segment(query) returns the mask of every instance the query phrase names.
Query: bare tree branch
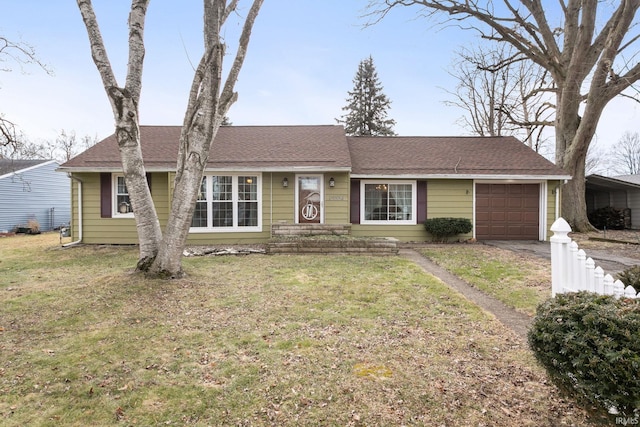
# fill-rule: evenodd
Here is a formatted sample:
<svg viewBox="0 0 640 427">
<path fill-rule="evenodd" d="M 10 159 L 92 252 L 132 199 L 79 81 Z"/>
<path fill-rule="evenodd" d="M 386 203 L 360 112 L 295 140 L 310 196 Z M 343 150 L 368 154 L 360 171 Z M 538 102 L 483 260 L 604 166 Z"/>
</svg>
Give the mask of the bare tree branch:
<svg viewBox="0 0 640 427">
<path fill-rule="evenodd" d="M 49 75 L 53 74 L 52 70 L 36 56 L 35 48 L 28 44 L 23 42 L 16 43 L 0 35 L 0 71 L 9 72 L 13 71 L 11 63 L 19 65 L 22 72 L 24 73 L 26 64 L 35 64 Z M 15 145 L 19 143 L 17 136 L 16 124 L 0 115 L 0 147 L 11 145 Z"/>
<path fill-rule="evenodd" d="M 559 1 L 561 15 L 552 7 L 543 8 L 542 0 L 500 0 L 493 2 L 480 2 L 476 0 L 369 0 L 370 17 L 381 19 L 395 7 L 412 6 L 421 15 L 439 19 L 443 26 L 453 19 L 476 23 L 471 28 L 487 39 L 509 44 L 550 73 L 556 97 L 555 108 L 556 163 L 574 177 L 565 186 L 563 201 L 563 215 L 576 231 L 591 229 L 586 213 L 584 181 L 587 152 L 604 109 L 609 102 L 640 79 L 640 62 L 628 63 L 620 54 L 637 46 L 640 41 L 638 15 L 640 0 L 622 0 L 614 3 L 597 0 Z M 550 24 L 551 18 L 557 22 L 555 26 Z M 632 51 L 635 59 L 638 54 Z"/>
</svg>

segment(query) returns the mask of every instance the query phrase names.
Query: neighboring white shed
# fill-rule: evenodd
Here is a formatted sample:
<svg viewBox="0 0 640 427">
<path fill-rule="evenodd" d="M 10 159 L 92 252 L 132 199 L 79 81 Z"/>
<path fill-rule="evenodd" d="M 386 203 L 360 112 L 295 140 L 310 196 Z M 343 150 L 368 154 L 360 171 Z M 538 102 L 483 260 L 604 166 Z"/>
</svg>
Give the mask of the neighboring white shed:
<svg viewBox="0 0 640 427">
<path fill-rule="evenodd" d="M 67 175 L 56 171 L 59 165 L 55 160 L 22 160 L 0 159 L 0 233 L 13 231 L 20 226 L 25 227 L 30 220 L 37 220 L 41 231 L 48 231 L 70 223 L 70 183 Z"/>
</svg>

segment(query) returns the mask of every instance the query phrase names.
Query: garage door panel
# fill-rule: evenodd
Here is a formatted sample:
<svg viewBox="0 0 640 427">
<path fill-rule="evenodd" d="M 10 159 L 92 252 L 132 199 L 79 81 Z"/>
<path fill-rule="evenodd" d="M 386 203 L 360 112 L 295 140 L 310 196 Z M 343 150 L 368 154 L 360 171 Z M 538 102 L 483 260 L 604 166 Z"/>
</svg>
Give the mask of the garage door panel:
<svg viewBox="0 0 640 427">
<path fill-rule="evenodd" d="M 526 221 L 522 212 L 508 212 L 506 216 L 508 223 L 513 224 L 519 224 Z"/>
<path fill-rule="evenodd" d="M 507 200 L 507 206 L 511 209 L 522 209 L 525 205 L 526 203 L 527 202 L 519 198 L 511 197 Z"/>
<path fill-rule="evenodd" d="M 506 185 L 500 184 L 490 184 L 488 193 L 491 194 L 497 194 L 495 195 L 502 194 L 506 194 L 507 190 Z"/>
<path fill-rule="evenodd" d="M 490 206 L 495 209 L 500 209 L 505 207 L 506 205 L 506 201 L 505 199 L 501 197 L 496 197 L 498 198 L 492 198 L 490 202 Z"/>
<path fill-rule="evenodd" d="M 523 222 L 527 224 L 531 224 L 535 223 L 537 227 L 537 225 L 539 218 L 538 212 L 525 212 L 523 218 L 522 217 Z"/>
<path fill-rule="evenodd" d="M 488 197 L 483 197 L 477 197 L 476 200 L 476 206 L 481 207 L 489 207 L 490 205 L 490 201 Z"/>
<path fill-rule="evenodd" d="M 481 240 L 495 239 L 532 240 L 537 240 L 539 236 L 539 194 L 540 188 L 539 184 L 477 184 L 476 189 L 476 237 Z"/>
<path fill-rule="evenodd" d="M 506 218 L 506 214 L 505 212 L 497 211 L 493 211 L 491 212 L 490 213 L 490 220 L 493 222 L 504 222 Z"/>
<path fill-rule="evenodd" d="M 539 205 L 539 199 L 536 197 L 535 199 L 531 198 L 525 199 L 523 202 L 523 207 L 527 208 L 528 209 L 537 209 Z"/>
</svg>

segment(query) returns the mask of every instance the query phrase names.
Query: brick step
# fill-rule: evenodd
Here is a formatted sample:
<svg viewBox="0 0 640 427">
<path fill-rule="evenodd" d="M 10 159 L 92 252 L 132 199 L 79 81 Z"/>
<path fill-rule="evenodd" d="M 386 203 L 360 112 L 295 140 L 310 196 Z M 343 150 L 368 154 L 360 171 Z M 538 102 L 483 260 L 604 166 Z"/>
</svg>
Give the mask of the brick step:
<svg viewBox="0 0 640 427">
<path fill-rule="evenodd" d="M 328 235 L 343 236 L 348 236 L 351 232 L 351 224 L 298 224 L 278 223 L 272 225 L 272 237 L 293 236 L 324 236 Z"/>
</svg>

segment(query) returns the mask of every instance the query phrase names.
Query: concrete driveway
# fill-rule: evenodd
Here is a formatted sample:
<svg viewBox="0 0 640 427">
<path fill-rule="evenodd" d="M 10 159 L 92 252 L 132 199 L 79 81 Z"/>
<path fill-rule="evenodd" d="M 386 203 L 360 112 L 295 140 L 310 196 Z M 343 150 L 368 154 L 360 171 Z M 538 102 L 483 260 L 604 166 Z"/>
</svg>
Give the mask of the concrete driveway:
<svg viewBox="0 0 640 427">
<path fill-rule="evenodd" d="M 622 255 L 617 251 L 601 250 L 589 248 L 585 250 L 587 257 L 591 257 L 595 261 L 596 265 L 601 267 L 606 274 L 610 274 L 615 277 L 615 274 L 633 266 L 640 265 L 640 259 L 635 258 Z M 517 252 L 529 254 L 550 260 L 550 243 L 538 241 L 483 241 L 484 245 L 492 246 Z"/>
</svg>

